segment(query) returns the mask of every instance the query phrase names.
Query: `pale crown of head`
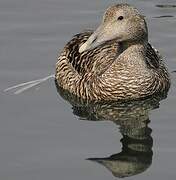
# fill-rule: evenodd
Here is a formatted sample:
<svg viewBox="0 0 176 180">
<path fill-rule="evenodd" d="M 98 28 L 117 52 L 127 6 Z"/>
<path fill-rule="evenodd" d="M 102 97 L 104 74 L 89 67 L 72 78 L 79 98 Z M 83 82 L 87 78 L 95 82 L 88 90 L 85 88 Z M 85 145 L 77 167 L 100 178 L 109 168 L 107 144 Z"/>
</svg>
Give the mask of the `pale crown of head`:
<svg viewBox="0 0 176 180">
<path fill-rule="evenodd" d="M 92 49 L 108 41 L 115 39 L 119 42 L 135 42 L 147 40 L 148 36 L 147 26 L 145 21 L 144 16 L 141 15 L 137 9 L 130 5 L 126 4 L 118 4 L 109 7 L 104 14 L 102 23 L 100 25 L 95 31 L 88 39 L 79 49 L 80 54 L 81 53 L 88 50 Z"/>
</svg>

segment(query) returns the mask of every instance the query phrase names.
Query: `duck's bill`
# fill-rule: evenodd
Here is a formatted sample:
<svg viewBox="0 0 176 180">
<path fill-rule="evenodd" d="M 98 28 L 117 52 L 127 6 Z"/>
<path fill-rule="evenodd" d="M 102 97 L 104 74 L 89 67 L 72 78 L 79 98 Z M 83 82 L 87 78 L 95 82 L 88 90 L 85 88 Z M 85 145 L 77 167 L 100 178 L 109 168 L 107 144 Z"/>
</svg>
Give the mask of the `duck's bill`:
<svg viewBox="0 0 176 180">
<path fill-rule="evenodd" d="M 83 53 L 82 52 L 90 50 L 95 48 L 103 43 L 108 40 L 105 30 L 105 26 L 102 25 L 97 28 L 97 29 L 88 39 L 79 49 L 79 53 Z"/>
</svg>

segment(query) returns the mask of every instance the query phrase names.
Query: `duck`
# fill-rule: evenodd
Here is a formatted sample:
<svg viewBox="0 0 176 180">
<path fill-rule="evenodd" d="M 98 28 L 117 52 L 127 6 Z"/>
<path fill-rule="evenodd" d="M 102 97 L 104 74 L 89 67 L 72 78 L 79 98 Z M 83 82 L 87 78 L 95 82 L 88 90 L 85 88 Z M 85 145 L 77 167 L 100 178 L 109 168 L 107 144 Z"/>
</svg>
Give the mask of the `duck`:
<svg viewBox="0 0 176 180">
<path fill-rule="evenodd" d="M 103 19 L 99 26 L 96 30 L 88 30 L 75 35 L 73 37 L 65 46 L 58 56 L 58 60 L 56 64 L 55 79 L 58 86 L 63 89 L 80 98 L 92 101 L 104 101 L 132 100 L 149 97 L 153 95 L 168 92 L 170 85 L 170 77 L 167 68 L 163 59 L 159 52 L 148 42 L 148 31 L 147 24 L 145 20 L 145 16 L 140 13 L 138 9 L 128 4 L 116 4 L 107 8 L 103 16 Z"/>
</svg>

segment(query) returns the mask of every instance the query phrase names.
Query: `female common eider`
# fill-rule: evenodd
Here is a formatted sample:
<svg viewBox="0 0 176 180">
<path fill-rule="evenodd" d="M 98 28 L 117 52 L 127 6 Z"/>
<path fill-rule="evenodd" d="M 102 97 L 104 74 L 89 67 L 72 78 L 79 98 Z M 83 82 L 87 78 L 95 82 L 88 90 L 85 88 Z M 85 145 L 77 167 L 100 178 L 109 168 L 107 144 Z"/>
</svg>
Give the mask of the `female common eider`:
<svg viewBox="0 0 176 180">
<path fill-rule="evenodd" d="M 167 92 L 170 86 L 170 81 L 168 72 L 159 53 L 148 43 L 148 35 L 147 26 L 144 17 L 139 13 L 137 9 L 127 4 L 118 4 L 108 8 L 105 13 L 101 25 L 94 31 L 88 31 L 75 35 L 71 41 L 67 43 L 63 50 L 60 54 L 56 66 L 56 72 L 55 76 L 57 85 L 60 87 L 81 98 L 91 100 L 122 100 L 143 98 L 158 93 Z"/>
</svg>

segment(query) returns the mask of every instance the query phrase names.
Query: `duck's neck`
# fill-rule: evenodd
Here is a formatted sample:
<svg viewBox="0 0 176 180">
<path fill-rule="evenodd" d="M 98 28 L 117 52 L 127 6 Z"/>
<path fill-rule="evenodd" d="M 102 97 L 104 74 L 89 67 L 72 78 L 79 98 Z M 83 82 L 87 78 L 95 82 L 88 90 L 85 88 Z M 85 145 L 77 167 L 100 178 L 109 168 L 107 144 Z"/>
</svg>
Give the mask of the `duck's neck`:
<svg viewBox="0 0 176 180">
<path fill-rule="evenodd" d="M 119 57 L 119 62 L 120 62 L 126 66 L 130 71 L 134 69 L 134 70 L 139 69 L 145 71 L 143 70 L 147 70 L 146 58 L 146 54 L 147 46 L 148 41 L 144 41 L 140 40 L 142 41 L 125 42 L 121 42 L 120 44 L 122 51 L 120 56 Z"/>
<path fill-rule="evenodd" d="M 126 51 L 125 50 L 133 48 L 138 46 L 139 47 L 143 47 L 144 48 L 144 52 L 147 46 L 148 40 L 146 39 L 143 40 L 133 41 L 127 41 L 119 42 L 120 47 L 122 52 Z"/>
</svg>

